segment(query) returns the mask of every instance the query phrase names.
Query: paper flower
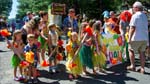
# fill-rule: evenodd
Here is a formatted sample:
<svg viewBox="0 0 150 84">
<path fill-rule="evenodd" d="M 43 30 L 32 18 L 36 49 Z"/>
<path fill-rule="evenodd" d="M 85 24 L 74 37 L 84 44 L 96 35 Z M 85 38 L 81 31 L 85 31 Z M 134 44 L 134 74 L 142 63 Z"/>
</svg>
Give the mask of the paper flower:
<svg viewBox="0 0 150 84">
<path fill-rule="evenodd" d="M 60 61 L 63 60 L 63 57 L 61 53 L 60 53 L 58 54 L 57 54 L 56 58 L 58 58 L 56 59 Z"/>
<path fill-rule="evenodd" d="M 0 32 L 1 35 L 5 37 L 10 36 L 12 34 L 6 29 L 2 29 Z"/>
<path fill-rule="evenodd" d="M 58 46 L 62 46 L 63 45 L 63 41 L 62 40 L 58 40 L 57 44 Z"/>
<path fill-rule="evenodd" d="M 86 27 L 84 31 L 87 33 L 88 33 L 89 36 L 92 36 L 93 35 L 92 28 L 88 27 L 87 28 Z"/>
<path fill-rule="evenodd" d="M 71 45 L 67 45 L 66 48 L 67 52 L 70 52 L 72 49 Z"/>
<path fill-rule="evenodd" d="M 120 19 L 126 22 L 130 22 L 132 14 L 130 12 L 126 11 L 122 12 L 120 15 Z"/>
<path fill-rule="evenodd" d="M 70 63 L 69 66 L 70 70 L 71 69 L 77 66 L 78 65 L 74 63 Z"/>
<path fill-rule="evenodd" d="M 68 31 L 67 36 L 70 37 L 71 35 L 71 31 Z"/>
<path fill-rule="evenodd" d="M 27 62 L 32 63 L 34 62 L 34 54 L 31 50 L 30 52 L 26 52 L 25 54 L 25 58 Z"/>
<path fill-rule="evenodd" d="M 10 48 L 12 46 L 9 44 L 7 44 L 7 48 Z"/>
<path fill-rule="evenodd" d="M 48 64 L 46 60 L 44 60 L 43 62 L 42 60 L 41 66 L 44 67 L 50 66 L 49 62 Z"/>
<path fill-rule="evenodd" d="M 119 46 L 123 45 L 122 36 L 121 36 L 117 38 L 117 41 Z"/>
<path fill-rule="evenodd" d="M 21 61 L 20 64 L 21 67 L 25 68 L 29 66 L 29 63 L 26 61 Z"/>
<path fill-rule="evenodd" d="M 15 43 L 12 45 L 16 48 L 18 48 L 18 47 L 17 43 Z"/>
<path fill-rule="evenodd" d="M 104 45 L 102 45 L 102 51 L 105 55 L 107 51 L 107 47 Z"/>
<path fill-rule="evenodd" d="M 111 62 L 113 65 L 117 64 L 117 58 L 113 58 L 112 57 Z"/>
</svg>

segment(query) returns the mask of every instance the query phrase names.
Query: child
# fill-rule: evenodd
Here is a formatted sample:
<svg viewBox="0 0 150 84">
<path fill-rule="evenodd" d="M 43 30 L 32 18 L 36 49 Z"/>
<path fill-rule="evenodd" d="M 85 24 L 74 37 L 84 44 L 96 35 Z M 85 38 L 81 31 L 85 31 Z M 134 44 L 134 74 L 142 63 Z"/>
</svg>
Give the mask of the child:
<svg viewBox="0 0 150 84">
<path fill-rule="evenodd" d="M 41 44 L 38 40 L 39 35 L 40 37 L 40 32 L 38 28 L 36 28 L 33 30 L 33 34 L 35 35 L 35 44 L 37 47 L 37 55 L 39 58 L 38 62 L 40 65 L 40 54 L 41 48 L 40 50 Z M 37 69 L 37 76 L 40 76 L 40 74 Z"/>
<path fill-rule="evenodd" d="M 82 46 L 79 53 L 80 55 L 79 54 L 81 62 L 83 66 L 83 74 L 86 75 L 89 73 L 87 71 L 86 68 L 87 67 L 93 70 L 93 74 L 96 74 L 96 72 L 95 72 L 93 63 L 92 58 L 92 52 L 91 48 L 93 37 L 92 39 L 93 36 L 92 27 L 95 21 L 93 20 L 92 19 L 89 23 L 89 24 L 85 29 L 85 30 L 82 34 L 83 37 L 86 33 L 88 33 Z"/>
<path fill-rule="evenodd" d="M 12 47 L 17 51 L 18 51 L 19 54 L 23 56 L 23 51 L 24 45 L 22 40 L 22 36 L 21 38 L 22 34 L 20 30 L 15 30 L 14 35 L 13 33 L 13 38 L 12 43 L 8 44 L 8 46 L 12 46 L 9 48 L 13 48 Z M 11 63 L 14 68 L 14 80 L 17 81 L 21 80 L 23 78 L 22 71 L 22 67 L 19 66 L 19 65 L 21 61 L 21 60 L 17 54 L 17 53 L 14 52 L 14 55 L 12 56 Z M 21 75 L 18 79 L 17 74 L 17 70 L 18 66 L 20 70 L 20 75 Z"/>
<path fill-rule="evenodd" d="M 100 72 L 103 72 L 103 68 L 106 62 L 106 58 L 104 54 L 102 52 L 101 47 L 102 49 L 102 44 L 100 40 L 101 38 L 101 34 L 99 33 L 102 33 L 103 29 L 102 31 L 101 25 L 101 21 L 97 21 L 93 24 L 94 32 L 94 41 L 93 52 L 94 50 L 93 56 L 94 54 L 93 58 L 93 62 L 95 67 L 98 67 Z"/>
<path fill-rule="evenodd" d="M 53 50 L 54 52 L 50 58 L 49 62 L 50 60 L 50 64 L 52 64 L 53 61 L 54 65 L 55 66 L 50 66 L 49 68 L 49 72 L 52 73 L 58 72 L 56 71 L 57 65 L 57 61 L 56 57 L 58 49 L 57 46 L 58 39 L 58 35 L 56 31 L 56 25 L 53 23 L 51 23 L 51 25 L 50 23 L 48 27 L 50 31 L 49 30 L 50 42 L 51 48 L 50 46 L 51 54 Z"/>
<path fill-rule="evenodd" d="M 48 13 L 43 11 L 40 11 L 40 15 L 41 19 L 39 26 L 41 33 L 40 31 L 40 35 L 38 39 L 41 44 L 41 55 L 43 62 L 45 59 L 45 52 L 47 48 L 47 44 L 50 48 L 50 44 L 49 46 L 50 43 L 49 30 L 47 27 L 48 17 Z"/>
<path fill-rule="evenodd" d="M 45 55 L 44 55 L 47 48 L 47 45 L 49 45 L 50 41 L 49 37 L 50 39 L 48 32 L 49 30 L 46 26 L 46 24 L 44 28 L 43 26 L 43 29 L 41 31 L 41 37 L 40 35 L 38 39 L 41 44 L 41 54 L 42 60 L 45 60 Z"/>
<path fill-rule="evenodd" d="M 82 66 L 80 62 L 79 56 L 77 56 L 75 60 L 72 62 L 77 65 L 73 67 L 70 67 L 70 64 L 73 58 L 75 53 L 79 46 L 78 36 L 76 32 L 72 32 L 70 37 L 70 41 L 68 43 L 66 47 L 68 55 L 67 58 L 68 58 L 66 63 L 66 67 L 70 74 L 69 77 L 71 79 L 73 79 L 73 75 L 75 78 L 79 78 L 78 77 L 82 72 Z M 67 48 L 69 45 L 71 49 Z"/>
<path fill-rule="evenodd" d="M 28 34 L 27 39 L 28 43 L 24 48 L 24 53 L 25 53 L 29 52 L 27 53 L 32 52 L 34 53 L 34 58 L 32 59 L 34 59 L 33 63 L 31 62 L 28 68 L 28 72 L 29 78 L 28 83 L 32 83 L 31 76 L 33 76 L 33 83 L 37 83 L 38 82 L 36 74 L 37 73 L 36 69 L 39 59 L 38 55 L 37 54 L 37 46 L 33 43 L 35 43 L 35 36 L 32 34 Z M 26 58 L 27 58 L 27 57 L 26 56 Z M 27 62 L 27 59 L 26 60 Z"/>
</svg>

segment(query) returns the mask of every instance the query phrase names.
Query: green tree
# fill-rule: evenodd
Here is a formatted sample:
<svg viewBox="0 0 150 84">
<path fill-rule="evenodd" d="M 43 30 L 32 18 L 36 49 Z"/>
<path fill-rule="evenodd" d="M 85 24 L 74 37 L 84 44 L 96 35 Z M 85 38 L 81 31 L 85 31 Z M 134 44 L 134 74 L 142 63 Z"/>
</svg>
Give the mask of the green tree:
<svg viewBox="0 0 150 84">
<path fill-rule="evenodd" d="M 117 11 L 121 9 L 119 8 L 121 8 L 123 4 L 127 3 L 128 5 L 132 6 L 132 4 L 136 1 L 138 0 L 18 0 L 19 4 L 18 9 L 19 7 L 18 13 L 20 17 L 23 17 L 26 13 L 28 11 L 37 12 L 41 10 L 47 11 L 48 10 L 48 6 L 53 2 L 59 3 L 66 4 L 66 13 L 69 8 L 75 8 L 77 14 L 83 14 L 83 13 L 87 15 L 87 17 L 92 18 L 96 18 L 98 19 L 102 17 L 102 12 L 106 10 L 110 11 L 112 10 Z M 148 0 L 139 0 L 139 1 L 148 3 L 149 2 L 150 4 L 150 1 Z"/>
<path fill-rule="evenodd" d="M 12 0 L 0 0 L 0 15 L 8 16 L 10 11 L 11 11 L 12 4 Z"/>
</svg>

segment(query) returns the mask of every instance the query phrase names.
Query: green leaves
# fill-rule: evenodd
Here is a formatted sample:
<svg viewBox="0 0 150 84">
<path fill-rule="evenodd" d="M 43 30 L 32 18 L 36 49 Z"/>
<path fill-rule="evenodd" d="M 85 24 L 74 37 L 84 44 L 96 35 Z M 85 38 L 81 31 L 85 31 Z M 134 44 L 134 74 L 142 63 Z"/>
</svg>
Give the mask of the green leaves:
<svg viewBox="0 0 150 84">
<path fill-rule="evenodd" d="M 0 15 L 8 16 L 10 11 L 11 11 L 12 1 L 13 0 L 0 0 Z"/>
</svg>

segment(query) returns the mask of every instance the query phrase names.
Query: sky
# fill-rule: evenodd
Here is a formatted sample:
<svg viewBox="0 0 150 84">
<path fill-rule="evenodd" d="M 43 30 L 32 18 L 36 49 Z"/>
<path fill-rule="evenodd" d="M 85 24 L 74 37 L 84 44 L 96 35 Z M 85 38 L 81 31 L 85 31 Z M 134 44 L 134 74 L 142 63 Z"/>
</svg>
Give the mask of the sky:
<svg viewBox="0 0 150 84">
<path fill-rule="evenodd" d="M 17 13 L 17 8 L 18 4 L 17 0 L 13 0 L 12 10 L 11 11 L 9 15 L 11 15 L 7 18 L 11 19 L 9 18 L 15 18 L 15 17 Z"/>
</svg>

